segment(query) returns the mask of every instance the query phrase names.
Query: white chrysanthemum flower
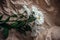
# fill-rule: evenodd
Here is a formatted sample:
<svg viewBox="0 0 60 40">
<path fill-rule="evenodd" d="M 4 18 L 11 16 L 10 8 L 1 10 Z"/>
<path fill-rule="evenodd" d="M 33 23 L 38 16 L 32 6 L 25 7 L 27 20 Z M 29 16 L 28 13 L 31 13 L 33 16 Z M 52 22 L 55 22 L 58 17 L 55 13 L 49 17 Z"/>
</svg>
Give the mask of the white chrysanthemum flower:
<svg viewBox="0 0 60 40">
<path fill-rule="evenodd" d="M 36 18 L 35 23 L 38 24 L 43 24 L 44 22 L 44 17 L 41 11 L 39 11 L 34 15 Z"/>
<path fill-rule="evenodd" d="M 30 16 L 31 14 L 31 12 L 29 8 L 25 5 L 22 7 L 27 11 L 27 15 Z"/>
<path fill-rule="evenodd" d="M 33 16 L 36 18 L 35 23 L 39 25 L 42 25 L 44 22 L 44 16 L 42 11 L 39 11 L 37 7 L 33 6 L 32 7 L 32 12 L 34 12 Z M 42 30 L 45 30 L 40 27 L 41 26 L 34 25 L 34 27 L 32 27 L 32 31 L 31 36 L 34 37 L 38 35 Z"/>
<path fill-rule="evenodd" d="M 43 12 L 38 10 L 39 9 L 34 6 L 32 6 L 32 10 L 34 13 L 34 17 L 36 18 L 35 23 L 39 25 L 44 23 L 44 17 Z"/>
</svg>

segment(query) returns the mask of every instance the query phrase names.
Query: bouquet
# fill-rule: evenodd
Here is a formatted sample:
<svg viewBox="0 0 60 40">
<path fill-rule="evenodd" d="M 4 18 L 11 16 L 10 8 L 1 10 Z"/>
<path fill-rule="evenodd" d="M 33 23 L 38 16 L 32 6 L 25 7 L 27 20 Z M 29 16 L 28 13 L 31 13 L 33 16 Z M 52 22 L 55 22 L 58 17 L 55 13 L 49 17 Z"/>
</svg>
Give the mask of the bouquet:
<svg viewBox="0 0 60 40">
<path fill-rule="evenodd" d="M 19 12 L 21 13 L 18 13 L 14 11 L 12 11 L 13 15 L 9 16 L 8 17 L 7 19 L 3 20 L 2 19 L 4 15 L 3 13 L 0 17 L 0 29 L 4 31 L 3 32 L 4 38 L 7 38 L 9 33 L 9 30 L 14 29 L 19 32 L 26 35 L 26 31 L 32 31 L 33 27 L 30 25 L 33 21 L 34 23 L 34 25 L 40 25 L 44 23 L 44 17 L 41 11 L 37 10 L 39 9 L 34 6 L 30 7 L 32 8 L 30 10 L 27 5 L 23 5 L 22 7 L 23 7 Z M 16 20 L 12 21 L 10 21 L 11 16 L 12 17 L 18 18 Z M 10 22 L 11 22 L 11 24 L 7 23 Z M 35 29 L 34 28 L 34 30 L 35 30 Z"/>
</svg>

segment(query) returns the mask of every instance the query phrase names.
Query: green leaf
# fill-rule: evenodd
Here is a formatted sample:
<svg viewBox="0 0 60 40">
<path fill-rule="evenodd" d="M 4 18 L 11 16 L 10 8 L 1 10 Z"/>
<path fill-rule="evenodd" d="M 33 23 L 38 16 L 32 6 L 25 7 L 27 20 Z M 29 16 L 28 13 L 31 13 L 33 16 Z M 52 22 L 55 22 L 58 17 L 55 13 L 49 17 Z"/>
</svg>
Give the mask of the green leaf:
<svg viewBox="0 0 60 40">
<path fill-rule="evenodd" d="M 26 21 L 30 22 L 35 21 L 36 18 L 32 15 L 28 17 L 30 18 Z"/>
<path fill-rule="evenodd" d="M 26 17 L 25 18 L 27 17 L 21 14 L 20 18 Z"/>
<path fill-rule="evenodd" d="M 10 26 L 10 25 L 6 23 L 1 23 L 0 26 L 4 28 L 8 28 L 9 30 Z"/>
<path fill-rule="evenodd" d="M 5 23 L 9 21 L 10 17 L 10 16 L 3 22 Z"/>
<path fill-rule="evenodd" d="M 16 28 L 18 24 L 18 22 L 15 22 L 11 24 L 12 29 L 13 28 Z"/>
<path fill-rule="evenodd" d="M 7 38 L 9 33 L 9 29 L 7 28 L 6 27 L 3 31 L 4 38 Z"/>
<path fill-rule="evenodd" d="M 26 35 L 26 31 L 25 30 L 21 28 L 17 28 L 17 32 L 18 31 L 23 34 Z"/>
<path fill-rule="evenodd" d="M 24 16 L 25 15 L 21 15 L 20 18 L 23 18 Z"/>
<path fill-rule="evenodd" d="M 19 21 L 21 20 L 17 21 L 11 24 L 12 29 L 13 28 L 22 27 L 26 24 L 25 23 L 24 21 Z"/>
<path fill-rule="evenodd" d="M 30 25 L 26 25 L 25 28 L 26 31 L 31 31 L 32 29 Z"/>
<path fill-rule="evenodd" d="M 13 17 L 17 17 L 17 15 L 13 14 L 15 15 L 10 16 Z"/>
<path fill-rule="evenodd" d="M 3 16 L 2 14 L 0 17 L 0 21 L 3 17 Z"/>
<path fill-rule="evenodd" d="M 27 23 L 24 21 L 18 21 L 18 24 L 20 24 L 16 27 L 22 27 Z"/>
</svg>

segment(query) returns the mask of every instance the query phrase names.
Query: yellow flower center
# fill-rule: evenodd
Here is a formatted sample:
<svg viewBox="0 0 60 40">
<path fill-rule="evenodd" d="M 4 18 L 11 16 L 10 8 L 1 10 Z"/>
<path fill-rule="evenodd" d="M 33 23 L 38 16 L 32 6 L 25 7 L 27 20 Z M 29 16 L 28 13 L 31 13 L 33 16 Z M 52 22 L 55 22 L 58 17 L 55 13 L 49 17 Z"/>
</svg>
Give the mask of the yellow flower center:
<svg viewBox="0 0 60 40">
<path fill-rule="evenodd" d="M 38 16 L 37 19 L 40 19 L 40 16 Z"/>
</svg>

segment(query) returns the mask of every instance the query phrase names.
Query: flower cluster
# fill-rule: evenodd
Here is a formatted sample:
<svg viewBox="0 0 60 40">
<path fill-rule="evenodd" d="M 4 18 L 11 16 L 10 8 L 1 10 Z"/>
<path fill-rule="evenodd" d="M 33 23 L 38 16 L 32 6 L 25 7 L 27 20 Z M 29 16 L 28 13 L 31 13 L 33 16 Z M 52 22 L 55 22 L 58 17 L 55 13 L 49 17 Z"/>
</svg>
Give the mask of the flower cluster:
<svg viewBox="0 0 60 40">
<path fill-rule="evenodd" d="M 28 18 L 31 14 L 32 15 L 36 18 L 35 23 L 39 25 L 43 24 L 44 22 L 44 15 L 42 11 L 39 11 L 37 7 L 33 6 L 32 5 L 31 10 L 25 5 L 23 6 L 24 10 L 22 10 L 22 14 L 25 9 L 27 12 L 27 14 Z"/>
<path fill-rule="evenodd" d="M 39 11 L 37 7 L 33 6 L 32 7 L 32 11 L 34 12 L 33 16 L 36 18 L 34 27 L 32 27 L 32 31 L 31 36 L 34 37 L 38 35 L 41 31 L 42 30 L 44 29 L 40 27 L 40 24 L 41 26 L 44 22 L 44 16 L 42 11 Z M 38 24 L 39 26 L 37 26 Z"/>
<path fill-rule="evenodd" d="M 26 34 L 26 31 L 32 31 L 33 33 L 32 28 L 33 30 L 32 26 L 28 24 L 34 21 L 35 24 L 40 25 L 44 23 L 44 16 L 42 12 L 38 10 L 38 8 L 34 6 L 30 7 L 32 8 L 30 10 L 27 5 L 23 5 L 22 7 L 24 7 L 20 10 L 19 11 L 18 9 L 19 13 L 16 12 L 11 10 L 14 15 L 9 16 L 6 20 L 3 21 L 2 19 L 4 15 L 1 15 L 0 18 L 0 28 L 3 28 L 3 34 L 5 37 L 6 39 L 8 37 L 9 31 L 9 30 L 13 28 L 14 30 L 15 28 L 17 32 L 18 31 L 21 33 Z M 12 17 L 16 17 L 17 19 L 15 21 L 10 24 L 6 23 L 10 21 L 8 20 Z M 37 27 L 33 27 L 35 28 Z M 17 17 L 18 17 L 19 18 L 17 18 Z M 22 21 L 22 19 L 23 19 L 23 20 Z M 34 29 L 35 30 L 37 29 Z"/>
<path fill-rule="evenodd" d="M 43 24 L 44 22 L 44 17 L 43 12 L 38 10 L 39 9 L 34 6 L 32 6 L 32 10 L 34 13 L 34 17 L 36 18 L 35 23 L 39 25 Z"/>
<path fill-rule="evenodd" d="M 28 17 L 32 15 L 33 15 L 34 18 L 36 18 L 34 21 L 35 24 L 33 28 L 32 26 L 32 31 L 31 36 L 38 36 L 36 35 L 40 32 L 39 31 L 43 30 L 43 28 L 39 28 L 41 27 L 36 25 L 42 25 L 44 22 L 44 15 L 42 11 L 38 10 L 38 8 L 37 7 L 33 5 L 31 6 L 31 10 L 26 6 L 25 5 L 23 6 L 24 8 L 27 12 Z"/>
</svg>

